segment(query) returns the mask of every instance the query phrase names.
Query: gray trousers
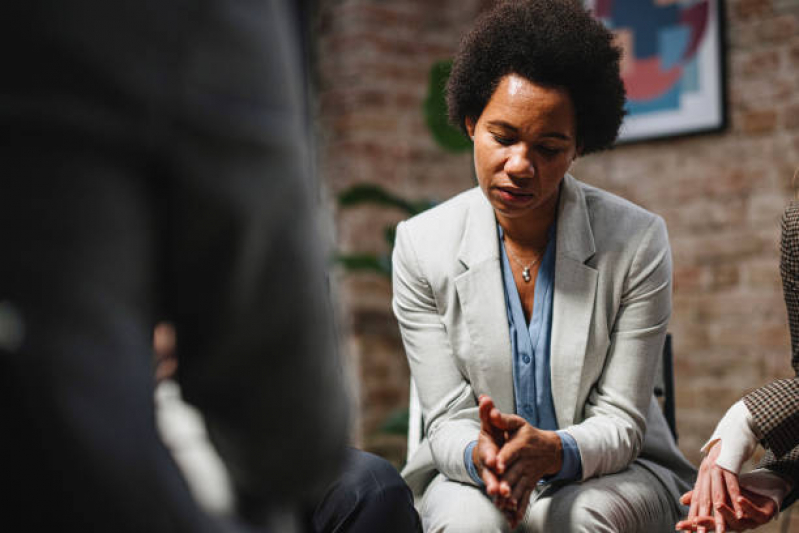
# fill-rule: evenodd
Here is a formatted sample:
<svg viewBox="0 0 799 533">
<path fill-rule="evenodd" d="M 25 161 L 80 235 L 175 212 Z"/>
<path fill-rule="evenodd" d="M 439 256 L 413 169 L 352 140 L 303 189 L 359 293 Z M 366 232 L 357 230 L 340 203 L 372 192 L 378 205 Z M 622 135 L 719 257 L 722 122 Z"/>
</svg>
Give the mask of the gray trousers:
<svg viewBox="0 0 799 533">
<path fill-rule="evenodd" d="M 599 533 L 672 532 L 677 521 L 686 514 L 687 508 L 679 504 L 657 478 L 643 466 L 634 463 L 621 472 L 584 481 L 565 484 L 553 484 L 536 490 L 533 494 L 522 524 L 514 531 L 521 532 L 586 532 Z M 426 490 L 419 507 L 425 533 L 451 532 L 456 533 L 508 533 L 511 527 L 481 488 L 449 480 L 439 473 Z"/>
</svg>

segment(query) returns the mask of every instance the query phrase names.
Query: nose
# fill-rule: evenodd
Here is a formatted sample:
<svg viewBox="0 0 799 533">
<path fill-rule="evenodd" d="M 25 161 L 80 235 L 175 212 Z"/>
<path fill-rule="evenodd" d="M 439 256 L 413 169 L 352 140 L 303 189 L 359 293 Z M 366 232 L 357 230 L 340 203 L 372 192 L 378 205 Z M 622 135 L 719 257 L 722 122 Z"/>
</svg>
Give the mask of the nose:
<svg viewBox="0 0 799 533">
<path fill-rule="evenodd" d="M 525 178 L 532 178 L 535 174 L 535 169 L 533 161 L 530 155 L 530 151 L 524 146 L 520 144 L 513 147 L 505 164 L 505 173 L 512 177 Z"/>
</svg>

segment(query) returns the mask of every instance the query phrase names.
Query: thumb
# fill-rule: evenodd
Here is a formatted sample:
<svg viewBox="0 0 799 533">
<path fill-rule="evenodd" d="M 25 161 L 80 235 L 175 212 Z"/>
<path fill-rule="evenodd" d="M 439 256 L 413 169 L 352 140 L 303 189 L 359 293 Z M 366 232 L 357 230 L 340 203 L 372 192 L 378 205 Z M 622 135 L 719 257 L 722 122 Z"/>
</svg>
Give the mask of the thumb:
<svg viewBox="0 0 799 533">
<path fill-rule="evenodd" d="M 513 414 L 505 414 L 496 409 L 492 409 L 490 412 L 490 421 L 492 425 L 498 429 L 505 431 L 514 431 L 524 426 L 526 422 L 523 418 Z"/>
</svg>

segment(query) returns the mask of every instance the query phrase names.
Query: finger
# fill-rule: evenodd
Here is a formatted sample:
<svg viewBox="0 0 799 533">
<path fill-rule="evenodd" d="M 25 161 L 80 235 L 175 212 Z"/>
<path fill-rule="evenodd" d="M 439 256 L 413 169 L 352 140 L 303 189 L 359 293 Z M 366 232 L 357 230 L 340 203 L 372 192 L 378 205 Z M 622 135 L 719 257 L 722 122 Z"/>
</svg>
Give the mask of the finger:
<svg viewBox="0 0 799 533">
<path fill-rule="evenodd" d="M 495 408 L 490 411 L 490 419 L 492 424 L 496 427 L 506 431 L 514 431 L 523 426 L 526 422 L 523 418 L 517 415 L 503 413 Z"/>
<path fill-rule="evenodd" d="M 527 489 L 519 500 L 516 517 L 516 525 L 522 522 L 528 508 L 531 495 L 534 487 L 532 486 Z"/>
<path fill-rule="evenodd" d="M 489 436 L 485 436 L 478 441 L 478 454 L 481 462 L 485 469 L 496 470 L 496 460 L 499 449 Z"/>
<path fill-rule="evenodd" d="M 516 462 L 506 469 L 506 470 L 501 476 L 501 480 L 506 481 L 511 488 L 515 487 L 519 482 L 519 481 L 525 473 L 524 463 L 520 462 Z"/>
<path fill-rule="evenodd" d="M 493 440 L 500 446 L 506 441 L 504 430 L 495 426 L 491 420 L 491 411 L 497 411 L 491 398 L 486 395 L 481 396 L 478 408 L 478 412 L 481 422 L 481 430 L 485 432 Z"/>
<path fill-rule="evenodd" d="M 494 407 L 493 402 L 489 396 L 482 395 L 479 400 L 478 411 L 481 422 L 484 428 L 491 428 L 491 423 L 489 413 Z"/>
<path fill-rule="evenodd" d="M 738 480 L 738 476 L 726 470 L 722 469 L 723 474 L 729 497 L 735 512 L 736 517 L 739 519 L 743 517 L 743 511 L 738 499 L 740 498 L 741 494 L 740 488 Z"/>
<path fill-rule="evenodd" d="M 699 516 L 692 518 L 682 520 L 676 524 L 675 529 L 679 531 L 696 531 L 698 526 L 713 528 L 715 524 L 714 518 L 710 516 Z"/>
<path fill-rule="evenodd" d="M 714 510 L 714 519 L 715 531 L 718 533 L 726 533 L 726 523 L 724 519 L 720 510 Z"/>
<path fill-rule="evenodd" d="M 511 494 L 511 485 L 504 479 L 501 476 L 499 479 L 499 495 L 504 498 L 508 498 Z"/>
<path fill-rule="evenodd" d="M 742 523 L 736 516 L 736 511 L 730 506 L 725 504 L 719 511 L 724 518 L 726 526 L 731 530 L 738 531 L 742 530 Z"/>
<path fill-rule="evenodd" d="M 723 470 L 717 466 L 713 466 L 710 471 L 711 479 L 711 492 L 713 507 L 713 514 L 715 521 L 715 530 L 722 533 L 726 530 L 724 518 L 718 510 L 726 504 L 728 496 L 723 474 Z"/>
<path fill-rule="evenodd" d="M 485 468 L 482 472 L 482 479 L 486 486 L 486 493 L 491 496 L 497 496 L 499 491 L 499 484 L 498 480 L 496 476 L 491 469 Z"/>
<path fill-rule="evenodd" d="M 741 505 L 742 510 L 746 519 L 750 519 L 759 524 L 764 523 L 770 519 L 773 512 L 772 510 L 770 513 L 767 506 L 757 506 L 748 498 L 742 496 L 737 499 Z M 769 506 L 773 510 L 773 505 Z M 774 501 L 769 499 L 772 503 Z"/>
<path fill-rule="evenodd" d="M 522 501 L 525 496 L 530 490 L 530 485 L 529 480 L 525 475 L 519 478 L 517 483 L 513 485 L 513 489 L 511 497 L 517 503 L 517 507 Z"/>
<path fill-rule="evenodd" d="M 727 502 L 727 492 L 724 478 L 721 469 L 715 466 L 710 469 L 711 487 L 711 494 L 713 509 L 718 508 Z"/>
<path fill-rule="evenodd" d="M 698 531 L 702 531 L 713 530 L 715 526 L 715 520 L 713 516 L 700 516 L 693 519 L 695 530 Z"/>
<path fill-rule="evenodd" d="M 498 474 L 503 475 L 511 467 L 515 464 L 523 447 L 521 444 L 512 442 L 507 443 L 497 452 L 496 461 L 496 469 Z"/>
<path fill-rule="evenodd" d="M 697 515 L 705 517 L 711 515 L 711 480 L 710 469 L 706 468 L 704 473 L 698 481 L 699 485 L 699 489 L 696 495 L 698 500 Z"/>
<path fill-rule="evenodd" d="M 710 485 L 711 481 L 707 466 L 706 464 L 704 470 L 704 475 L 700 475 L 699 484 L 699 490 L 697 496 L 698 501 L 697 516 L 702 517 L 707 517 L 711 516 L 711 498 Z M 706 526 L 704 525 L 697 524 L 697 533 L 706 533 Z"/>
<path fill-rule="evenodd" d="M 685 493 L 680 497 L 680 502 L 684 505 L 690 505 L 692 500 L 693 491 L 689 491 Z"/>
<path fill-rule="evenodd" d="M 522 451 L 527 448 L 531 440 L 539 430 L 531 426 L 520 417 L 516 417 L 516 415 L 511 415 L 521 420 L 520 424 L 529 426 L 528 429 L 532 431 L 526 431 L 519 433 L 517 438 L 512 438 L 506 442 L 498 452 L 497 457 L 498 472 L 502 473 L 504 469 L 508 468 L 518 460 Z"/>
<path fill-rule="evenodd" d="M 511 513 L 515 511 L 515 503 L 510 502 L 511 499 L 500 496 L 496 496 L 492 498 L 492 503 L 504 514 L 509 512 Z"/>
<path fill-rule="evenodd" d="M 689 511 L 688 518 L 692 519 L 698 515 L 699 505 L 699 496 L 701 492 L 702 479 L 706 474 L 706 466 L 704 462 L 700 466 L 699 473 L 692 492 L 691 501 Z"/>
</svg>

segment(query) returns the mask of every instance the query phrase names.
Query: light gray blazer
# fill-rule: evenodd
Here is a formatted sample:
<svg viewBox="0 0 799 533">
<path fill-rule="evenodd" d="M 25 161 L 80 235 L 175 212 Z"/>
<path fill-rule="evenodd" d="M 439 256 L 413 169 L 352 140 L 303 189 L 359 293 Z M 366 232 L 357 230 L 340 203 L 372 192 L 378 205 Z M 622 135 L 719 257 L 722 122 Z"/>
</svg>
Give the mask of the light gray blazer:
<svg viewBox="0 0 799 533">
<path fill-rule="evenodd" d="M 616 196 L 584 184 L 567 174 L 562 185 L 558 211 L 551 352 L 551 386 L 558 426 L 571 434 L 579 448 L 584 479 L 620 471 L 636 459 L 656 474 L 675 498 L 690 488 L 695 471 L 675 446 L 652 392 L 671 309 L 671 255 L 665 224 L 659 217 Z M 476 401 L 480 394 L 489 394 L 502 412 L 515 412 L 511 349 L 502 280 L 497 229 L 493 209 L 479 188 L 472 189 L 399 225 L 393 257 L 393 305 L 425 419 L 425 439 L 402 472 L 417 497 L 438 471 L 453 480 L 473 484 L 464 464 L 464 448 L 477 437 L 480 427 Z"/>
</svg>

